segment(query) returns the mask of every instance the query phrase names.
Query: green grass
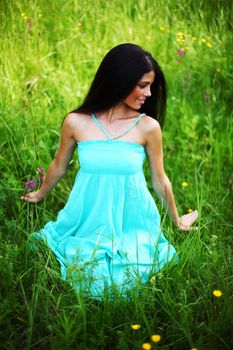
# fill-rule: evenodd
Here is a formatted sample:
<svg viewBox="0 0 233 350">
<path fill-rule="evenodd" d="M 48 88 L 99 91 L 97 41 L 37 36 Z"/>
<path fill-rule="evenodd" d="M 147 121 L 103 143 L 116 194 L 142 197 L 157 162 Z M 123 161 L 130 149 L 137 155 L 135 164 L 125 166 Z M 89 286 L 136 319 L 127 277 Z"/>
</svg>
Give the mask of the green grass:
<svg viewBox="0 0 233 350">
<path fill-rule="evenodd" d="M 1 82 L 0 165 L 1 173 L 0 184 L 0 270 L 1 274 L 0 331 L 2 349 L 141 349 L 143 343 L 150 341 L 151 334 L 161 334 L 161 343 L 153 345 L 153 349 L 174 350 L 196 348 L 206 350 L 231 349 L 233 345 L 231 334 L 233 328 L 232 305 L 232 211 L 231 204 L 232 182 L 232 67 L 230 63 L 232 56 L 232 36 L 231 1 L 172 0 L 76 1 L 7 1 L 1 0 L 0 5 L 0 72 Z M 134 42 L 150 50 L 164 70 L 168 85 L 168 106 L 163 135 L 165 167 L 172 184 L 180 214 L 186 213 L 190 208 L 199 210 L 198 232 L 183 233 L 176 230 L 163 212 L 157 197 L 152 193 L 159 208 L 163 215 L 163 232 L 176 248 L 180 256 L 179 264 L 165 269 L 157 275 L 154 282 L 138 286 L 128 301 L 117 295 L 113 301 L 105 297 L 103 302 L 95 302 L 74 291 L 67 282 L 61 280 L 59 267 L 55 258 L 45 246 L 35 252 L 28 249 L 28 237 L 56 215 L 65 204 L 78 168 L 77 155 L 69 166 L 67 174 L 44 202 L 34 205 L 19 202 L 26 180 L 33 177 L 37 167 L 47 167 L 55 153 L 59 142 L 60 125 L 64 116 L 81 102 L 104 54 L 115 45 L 124 42 Z M 144 165 L 149 188 L 152 192 L 148 164 Z M 220 289 L 223 294 L 221 298 L 213 298 L 213 289 Z M 177 51 L 180 47 L 186 50 L 179 63 Z M 131 329 L 131 324 L 140 324 L 141 328 L 136 331 Z M 188 187 L 180 186 L 183 181 L 188 182 Z"/>
</svg>

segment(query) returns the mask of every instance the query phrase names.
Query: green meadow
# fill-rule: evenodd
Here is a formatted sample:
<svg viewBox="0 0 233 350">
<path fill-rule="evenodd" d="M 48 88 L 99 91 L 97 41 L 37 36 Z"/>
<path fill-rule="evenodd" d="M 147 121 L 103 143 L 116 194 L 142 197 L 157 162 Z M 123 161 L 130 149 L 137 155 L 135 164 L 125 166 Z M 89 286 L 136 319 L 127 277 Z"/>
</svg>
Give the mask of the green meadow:
<svg viewBox="0 0 233 350">
<path fill-rule="evenodd" d="M 221 350 L 233 348 L 233 269 L 232 246 L 232 139 L 232 43 L 232 1 L 172 0 L 47 0 L 0 0 L 0 183 L 0 347 L 7 350 L 20 349 L 102 349 Z M 162 216 L 162 228 L 166 237 L 175 247 L 179 255 L 179 264 L 168 266 L 143 285 L 139 284 L 127 300 L 117 294 L 112 300 L 106 294 L 102 301 L 91 300 L 81 293 L 76 293 L 69 283 L 61 280 L 58 262 L 46 246 L 32 252 L 28 245 L 29 235 L 56 218 L 57 213 L 65 204 L 79 168 L 77 151 L 70 163 L 66 175 L 44 201 L 34 205 L 20 201 L 27 180 L 39 177 L 35 170 L 42 167 L 46 170 L 58 147 L 61 123 L 66 114 L 80 104 L 104 55 L 114 46 L 125 41 L 140 45 L 152 53 L 161 66 L 167 79 L 168 93 L 167 113 L 163 131 L 164 161 L 166 172 L 171 181 L 180 215 L 198 209 L 198 231 L 181 232 L 173 226 L 152 188 L 148 163 L 144 163 L 147 183 Z"/>
</svg>

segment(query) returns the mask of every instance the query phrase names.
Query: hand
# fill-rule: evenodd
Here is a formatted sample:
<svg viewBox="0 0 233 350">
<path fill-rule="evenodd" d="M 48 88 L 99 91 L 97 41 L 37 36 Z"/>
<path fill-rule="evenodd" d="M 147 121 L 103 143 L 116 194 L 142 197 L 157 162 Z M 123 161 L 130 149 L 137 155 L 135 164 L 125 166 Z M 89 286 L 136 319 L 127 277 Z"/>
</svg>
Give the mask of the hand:
<svg viewBox="0 0 233 350">
<path fill-rule="evenodd" d="M 188 214 L 186 214 L 180 217 L 179 220 L 178 228 L 183 231 L 188 231 L 192 229 L 191 225 L 197 220 L 198 216 L 198 211 L 196 210 Z M 197 229 L 197 227 L 193 228 L 196 229 Z"/>
<path fill-rule="evenodd" d="M 33 192 L 28 193 L 21 197 L 21 200 L 27 201 L 32 203 L 36 203 L 40 201 L 45 197 L 40 195 L 40 190 L 38 190 Z"/>
</svg>

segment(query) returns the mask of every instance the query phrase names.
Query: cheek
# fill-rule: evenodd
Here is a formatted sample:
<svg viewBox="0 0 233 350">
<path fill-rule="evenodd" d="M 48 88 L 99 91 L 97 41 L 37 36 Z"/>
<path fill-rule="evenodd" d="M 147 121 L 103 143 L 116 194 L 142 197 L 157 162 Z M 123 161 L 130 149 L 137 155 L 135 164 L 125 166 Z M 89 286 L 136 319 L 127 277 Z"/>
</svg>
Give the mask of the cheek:
<svg viewBox="0 0 233 350">
<path fill-rule="evenodd" d="M 133 90 L 134 98 L 137 98 L 141 96 L 141 89 L 139 88 L 135 88 L 134 92 Z"/>
<path fill-rule="evenodd" d="M 127 98 L 127 99 L 132 100 L 134 100 L 138 98 L 141 94 L 141 93 L 140 89 L 136 88 L 132 91 L 132 92 Z"/>
</svg>

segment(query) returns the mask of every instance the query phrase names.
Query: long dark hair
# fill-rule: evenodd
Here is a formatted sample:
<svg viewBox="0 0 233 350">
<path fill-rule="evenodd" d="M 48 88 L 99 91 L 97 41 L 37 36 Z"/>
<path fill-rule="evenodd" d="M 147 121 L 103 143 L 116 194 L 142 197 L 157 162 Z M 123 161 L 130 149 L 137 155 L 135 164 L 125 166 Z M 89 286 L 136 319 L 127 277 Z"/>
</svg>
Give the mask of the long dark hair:
<svg viewBox="0 0 233 350">
<path fill-rule="evenodd" d="M 166 83 L 164 75 L 160 67 L 151 54 L 139 46 L 134 44 L 126 43 L 117 46 L 110 50 L 103 59 L 98 69 L 88 92 L 82 104 L 71 112 L 84 113 L 93 113 L 105 111 L 123 101 L 131 92 L 144 74 L 152 70 L 155 72 L 155 79 L 151 86 L 151 96 L 147 97 L 146 101 L 139 110 L 140 113 L 144 113 L 158 121 L 162 127 L 164 120 L 166 108 Z"/>
</svg>

